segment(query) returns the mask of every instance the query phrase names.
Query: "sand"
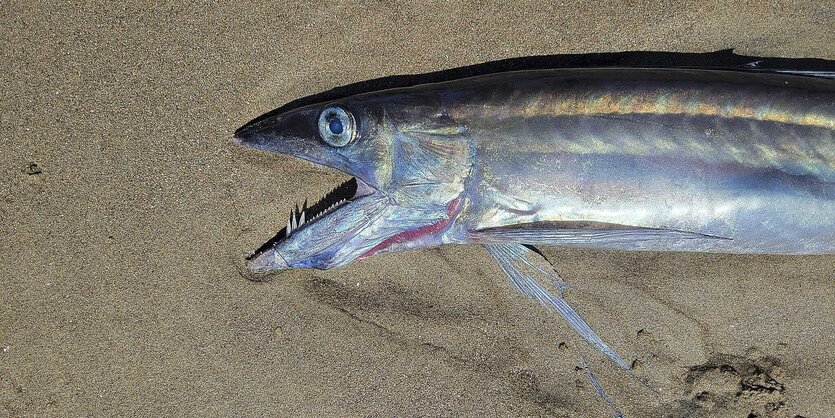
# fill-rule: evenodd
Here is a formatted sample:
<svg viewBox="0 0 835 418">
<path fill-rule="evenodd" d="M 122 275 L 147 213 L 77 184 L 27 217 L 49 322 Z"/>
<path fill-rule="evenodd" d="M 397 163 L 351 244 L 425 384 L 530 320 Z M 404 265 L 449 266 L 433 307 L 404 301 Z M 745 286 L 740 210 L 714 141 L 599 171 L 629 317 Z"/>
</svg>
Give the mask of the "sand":
<svg viewBox="0 0 835 418">
<path fill-rule="evenodd" d="M 285 272 L 264 283 L 250 282 L 240 270 L 242 257 L 279 229 L 291 204 L 321 195 L 344 176 L 282 157 L 237 148 L 228 142 L 233 131 L 251 118 L 293 99 L 349 83 L 388 75 L 418 73 L 525 55 L 636 50 L 700 52 L 731 48 L 744 55 L 835 58 L 835 15 L 827 2 L 713 4 L 709 3 L 565 2 L 547 8 L 536 3 L 502 6 L 483 2 L 369 3 L 292 1 L 282 5 L 90 6 L 26 2 L 0 2 L 2 106 L 0 120 L 0 416 L 155 415 L 390 416 L 605 416 L 609 413 L 577 366 L 582 354 L 627 416 L 835 416 L 835 257 L 724 256 L 544 249 L 573 287 L 568 298 L 604 338 L 635 366 L 633 378 L 580 341 L 562 320 L 515 293 L 487 254 L 479 247 L 456 247 L 374 257 L 337 270 Z"/>
</svg>

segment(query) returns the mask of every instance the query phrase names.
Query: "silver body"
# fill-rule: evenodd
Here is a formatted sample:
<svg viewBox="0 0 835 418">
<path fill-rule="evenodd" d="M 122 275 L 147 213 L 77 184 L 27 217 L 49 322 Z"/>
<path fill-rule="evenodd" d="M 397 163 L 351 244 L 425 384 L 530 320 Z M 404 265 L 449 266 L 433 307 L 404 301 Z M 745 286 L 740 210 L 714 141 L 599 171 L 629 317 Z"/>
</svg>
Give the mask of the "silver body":
<svg viewBox="0 0 835 418">
<path fill-rule="evenodd" d="M 359 187 L 335 208 L 312 222 L 302 222 L 304 213 L 292 215 L 287 230 L 256 251 L 249 266 L 258 272 L 290 268 L 334 268 L 378 253 L 454 243 L 563 245 L 632 250 L 693 251 L 744 253 L 811 254 L 835 253 L 835 79 L 737 71 L 662 69 L 565 69 L 505 73 L 364 94 L 261 117 L 237 131 L 235 140 L 244 145 L 305 159 L 355 176 Z M 342 115 L 350 131 L 339 135 L 346 141 L 332 144 L 322 115 Z"/>
<path fill-rule="evenodd" d="M 832 80 L 807 80 L 796 77 L 764 76 L 746 78 L 734 73 L 713 73 L 682 79 L 660 72 L 644 71 L 639 78 L 625 79 L 608 70 L 572 74 L 534 73 L 498 84 L 483 83 L 476 91 L 465 93 L 466 100 L 448 103 L 446 113 L 466 129 L 475 146 L 473 170 L 465 194 L 468 203 L 457 216 L 445 239 L 450 242 L 488 241 L 560 244 L 631 250 L 693 251 L 800 254 L 835 253 L 835 95 Z M 484 235 L 469 232 L 505 226 L 508 232 Z M 512 226 L 532 223 L 541 225 L 523 232 Z M 635 234 L 629 227 L 664 229 Z M 561 228 L 588 233 L 561 234 Z"/>
</svg>

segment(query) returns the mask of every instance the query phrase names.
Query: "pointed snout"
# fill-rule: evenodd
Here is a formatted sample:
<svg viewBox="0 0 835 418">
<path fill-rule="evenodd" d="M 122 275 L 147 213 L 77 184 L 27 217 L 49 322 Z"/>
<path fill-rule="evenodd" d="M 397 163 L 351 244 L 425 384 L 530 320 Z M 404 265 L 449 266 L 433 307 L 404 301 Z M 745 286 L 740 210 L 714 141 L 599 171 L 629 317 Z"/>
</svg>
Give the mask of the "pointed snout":
<svg viewBox="0 0 835 418">
<path fill-rule="evenodd" d="M 313 108 L 303 108 L 284 113 L 257 119 L 243 126 L 234 133 L 233 143 L 247 147 L 277 153 L 309 161 L 315 164 L 336 169 L 355 176 L 361 174 L 354 166 L 358 164 L 345 154 L 349 147 L 339 148 L 331 146 L 321 139 L 317 119 L 320 110 Z"/>
<path fill-rule="evenodd" d="M 234 134 L 233 142 L 243 146 L 291 155 L 301 151 L 316 137 L 315 113 L 311 110 L 301 110 L 288 113 L 260 117 L 239 128 Z"/>
</svg>

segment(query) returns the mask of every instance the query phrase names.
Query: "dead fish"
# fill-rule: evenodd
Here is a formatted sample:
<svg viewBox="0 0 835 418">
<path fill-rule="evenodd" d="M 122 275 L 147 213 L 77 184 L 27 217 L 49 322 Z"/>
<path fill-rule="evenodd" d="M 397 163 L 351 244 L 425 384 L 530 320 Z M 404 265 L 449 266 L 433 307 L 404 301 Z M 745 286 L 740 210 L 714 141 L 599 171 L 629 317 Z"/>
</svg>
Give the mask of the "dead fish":
<svg viewBox="0 0 835 418">
<path fill-rule="evenodd" d="M 607 345 L 561 296 L 565 283 L 534 245 L 589 247 L 602 249 L 787 254 L 835 254 L 835 79 L 766 72 L 687 69 L 596 68 L 519 71 L 371 92 L 262 117 L 240 128 L 233 137 L 238 144 L 303 159 L 353 176 L 314 205 L 293 210 L 283 230 L 248 258 L 248 268 L 257 273 L 288 269 L 331 269 L 380 253 L 455 244 L 482 244 L 521 293 L 560 313 L 585 339 L 625 370 L 629 365 Z"/>
</svg>

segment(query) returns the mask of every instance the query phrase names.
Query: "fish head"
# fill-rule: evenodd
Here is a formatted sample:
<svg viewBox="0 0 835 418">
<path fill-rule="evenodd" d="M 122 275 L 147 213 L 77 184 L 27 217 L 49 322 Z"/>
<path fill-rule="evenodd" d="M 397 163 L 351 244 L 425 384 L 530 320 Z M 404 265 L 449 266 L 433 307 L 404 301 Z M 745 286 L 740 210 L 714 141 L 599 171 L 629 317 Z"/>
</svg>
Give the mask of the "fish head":
<svg viewBox="0 0 835 418">
<path fill-rule="evenodd" d="M 330 269 L 379 252 L 402 248 L 426 246 L 438 241 L 460 205 L 460 197 L 472 163 L 471 143 L 462 135 L 463 129 L 439 110 L 431 95 L 385 94 L 354 97 L 335 102 L 307 106 L 258 118 L 238 130 L 234 139 L 239 145 L 282 154 L 341 171 L 352 177 L 313 205 L 292 211 L 287 226 L 250 256 L 247 264 L 250 271 L 261 272 L 297 268 Z"/>
</svg>

